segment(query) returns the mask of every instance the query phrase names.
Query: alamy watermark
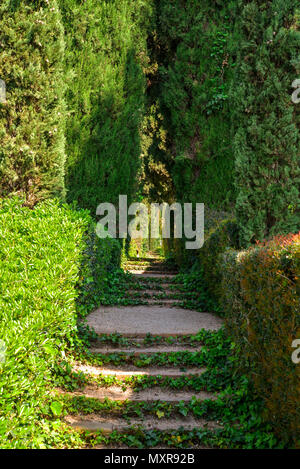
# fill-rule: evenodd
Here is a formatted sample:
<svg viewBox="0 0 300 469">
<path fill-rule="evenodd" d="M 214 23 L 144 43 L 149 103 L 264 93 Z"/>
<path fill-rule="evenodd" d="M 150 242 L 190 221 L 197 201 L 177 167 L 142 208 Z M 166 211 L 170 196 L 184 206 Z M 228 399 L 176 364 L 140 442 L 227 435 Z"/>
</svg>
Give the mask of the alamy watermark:
<svg viewBox="0 0 300 469">
<path fill-rule="evenodd" d="M 6 85 L 4 81 L 5 80 L 0 79 L 0 103 L 6 103 Z"/>
<path fill-rule="evenodd" d="M 0 340 L 0 364 L 3 364 L 5 362 L 6 356 L 6 350 L 7 348 L 5 342 L 2 340 Z"/>
<path fill-rule="evenodd" d="M 133 203 L 127 208 L 127 195 L 119 195 L 118 228 L 117 225 L 117 211 L 114 205 L 110 203 L 101 203 L 97 208 L 96 215 L 103 217 L 97 224 L 96 231 L 98 237 L 103 238 L 111 237 L 114 238 L 125 238 L 129 235 L 132 239 L 145 238 L 165 238 L 182 238 L 183 234 L 188 241 L 185 242 L 186 249 L 198 249 L 202 247 L 204 242 L 204 204 L 200 203 L 196 203 L 194 212 L 192 203 L 184 203 L 183 206 L 178 203 L 169 204 L 164 202 L 160 204 L 156 203 L 152 203 L 149 207 L 142 203 Z M 134 216 L 134 217 L 128 224 L 128 216 Z M 171 227 L 171 214 L 172 212 L 174 222 Z M 195 228 L 192 227 L 194 222 Z"/>
<path fill-rule="evenodd" d="M 300 339 L 295 339 L 292 343 L 292 348 L 295 348 L 294 352 L 292 354 L 292 362 L 296 364 L 299 364 L 300 362 Z"/>
<path fill-rule="evenodd" d="M 295 90 L 292 94 L 292 102 L 296 104 L 299 104 L 300 102 L 300 79 L 295 79 L 292 84 L 292 86 Z"/>
</svg>

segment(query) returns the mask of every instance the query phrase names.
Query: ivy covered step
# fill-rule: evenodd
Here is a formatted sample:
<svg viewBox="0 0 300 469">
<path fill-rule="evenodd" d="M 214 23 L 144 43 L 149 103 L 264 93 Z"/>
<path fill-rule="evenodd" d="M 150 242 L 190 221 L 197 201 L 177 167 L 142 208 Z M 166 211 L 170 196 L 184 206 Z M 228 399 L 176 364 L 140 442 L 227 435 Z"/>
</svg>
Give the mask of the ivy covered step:
<svg viewBox="0 0 300 469">
<path fill-rule="evenodd" d="M 145 377 L 179 378 L 189 376 L 198 377 L 205 373 L 206 368 L 197 366 L 184 366 L 182 365 L 172 366 L 172 364 L 162 365 L 148 365 L 143 362 L 143 366 L 141 367 L 131 364 L 124 363 L 120 365 L 109 364 L 104 366 L 99 366 L 86 363 L 78 363 L 73 366 L 73 371 L 76 373 L 80 373 L 87 376 L 88 381 L 92 381 L 96 377 L 112 377 L 120 380 L 132 377 L 140 377 L 147 376 Z"/>
<path fill-rule="evenodd" d="M 147 368 L 147 375 L 150 367 L 164 367 L 163 370 L 169 367 L 179 368 L 181 372 L 184 366 L 184 371 L 194 373 L 194 369 L 206 367 L 210 363 L 211 359 L 207 347 L 201 347 L 199 346 L 195 349 L 187 350 L 182 347 L 177 350 L 176 347 L 171 348 L 165 347 L 165 349 L 159 348 L 148 348 L 143 351 L 135 350 L 130 351 L 124 350 L 117 351 L 113 349 L 109 349 L 103 353 L 97 350 L 82 356 L 79 362 L 83 365 L 90 365 L 99 367 L 108 366 L 114 366 L 118 367 L 129 366 L 135 367 L 136 369 Z"/>
<path fill-rule="evenodd" d="M 69 393 L 64 393 L 63 397 L 69 397 L 81 399 L 86 399 L 98 401 L 99 405 L 107 404 L 112 401 L 115 406 L 119 406 L 121 402 L 131 405 L 133 403 L 138 403 L 141 405 L 153 406 L 159 402 L 164 404 L 170 404 L 181 407 L 181 403 L 185 403 L 185 405 L 190 406 L 192 402 L 197 402 L 205 405 L 218 400 L 218 393 L 210 392 L 203 390 L 197 390 L 191 389 L 187 386 L 178 389 L 174 389 L 157 385 L 150 387 L 141 388 L 136 389 L 128 383 L 116 382 L 115 384 L 104 386 L 100 386 L 96 384 L 89 384 L 79 390 Z M 158 379 L 153 382 L 158 382 Z"/>
<path fill-rule="evenodd" d="M 169 289 L 159 290 L 148 289 L 146 286 L 146 289 L 140 290 L 142 289 L 137 289 L 131 288 L 131 289 L 127 291 L 127 297 L 142 298 L 154 298 L 152 297 L 159 299 L 176 299 L 181 298 L 185 296 L 184 293 L 179 290 L 173 290 Z"/>
<path fill-rule="evenodd" d="M 178 270 L 175 268 L 171 266 L 167 267 L 167 268 L 161 265 L 137 265 L 133 264 L 131 265 L 126 265 L 124 268 L 125 271 L 130 271 L 128 272 L 136 271 L 158 273 L 164 273 L 168 274 L 169 273 L 178 274 Z"/>
<path fill-rule="evenodd" d="M 156 418 L 152 416 L 147 416 L 142 418 L 131 418 L 129 422 L 121 418 L 104 418 L 96 414 L 92 414 L 88 415 L 71 415 L 66 417 L 65 421 L 74 428 L 90 431 L 100 431 L 104 433 L 111 433 L 114 431 L 123 432 L 127 432 L 135 428 L 140 428 L 144 430 L 172 431 L 184 428 L 187 432 L 197 428 L 209 430 L 214 430 L 221 427 L 220 424 L 213 421 L 207 421 L 203 419 L 196 419 L 192 416 L 175 418 Z"/>
<path fill-rule="evenodd" d="M 154 298 L 136 298 L 134 304 L 147 305 L 161 306 L 168 307 L 172 307 L 177 306 L 182 304 L 183 300 L 175 299 L 170 299 L 166 298 L 162 299 L 157 299 L 153 297 Z"/>
<path fill-rule="evenodd" d="M 159 353 L 164 353 L 185 352 L 187 351 L 200 352 L 203 346 L 198 344 L 197 345 L 187 344 L 183 345 L 179 343 L 171 345 L 166 344 L 158 345 L 151 345 L 145 346 L 139 343 L 135 346 L 123 347 L 115 347 L 111 345 L 107 345 L 99 347 L 92 347 L 89 351 L 93 354 L 107 354 L 124 353 L 135 356 L 146 355 L 151 355 Z"/>
<path fill-rule="evenodd" d="M 149 278 L 149 279 L 153 278 L 158 279 L 161 281 L 165 281 L 171 279 L 175 279 L 177 275 L 177 273 L 168 273 L 157 271 L 152 271 L 150 272 L 142 270 L 131 270 L 130 273 L 136 278 L 144 279 L 145 278 Z"/>
<path fill-rule="evenodd" d="M 176 289 L 180 290 L 181 285 L 175 282 L 176 278 L 172 279 L 168 279 L 162 280 L 158 277 L 151 278 L 147 278 L 137 276 L 133 276 L 129 282 L 128 280 L 126 285 L 128 293 L 133 290 L 137 291 L 150 290 L 155 294 L 157 292 L 162 292 L 167 291 L 172 289 L 176 290 Z"/>
</svg>

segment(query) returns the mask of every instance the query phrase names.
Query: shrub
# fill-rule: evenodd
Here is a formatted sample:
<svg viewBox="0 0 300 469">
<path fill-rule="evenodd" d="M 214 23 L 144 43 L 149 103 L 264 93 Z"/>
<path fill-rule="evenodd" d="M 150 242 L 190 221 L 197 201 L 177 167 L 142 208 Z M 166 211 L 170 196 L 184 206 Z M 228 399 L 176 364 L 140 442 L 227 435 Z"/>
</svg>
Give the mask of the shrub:
<svg viewBox="0 0 300 469">
<path fill-rule="evenodd" d="M 246 369 L 253 382 L 258 393 L 265 401 L 268 419 L 274 424 L 274 431 L 284 439 L 292 439 L 296 445 L 300 443 L 300 389 L 299 385 L 300 367 L 292 362 L 292 341 L 300 338 L 300 232 L 299 234 L 275 238 L 269 242 L 262 243 L 246 251 L 240 253 L 230 250 L 224 254 L 222 287 L 224 298 L 224 305 L 226 313 L 226 324 L 228 331 L 238 346 L 240 356 L 241 366 Z"/>
<path fill-rule="evenodd" d="M 119 292 L 122 279 L 122 272 L 119 267 L 121 263 L 121 243 L 116 239 L 111 238 L 101 239 L 97 237 L 95 230 L 95 221 L 90 226 L 86 239 L 86 245 L 80 271 L 80 280 L 78 285 L 79 291 L 79 297 L 77 303 L 77 310 L 80 318 L 85 318 L 90 312 L 101 304 L 105 304 L 116 301 L 116 296 Z"/>
<path fill-rule="evenodd" d="M 215 221 L 209 220 L 208 226 L 212 226 L 205 234 L 205 241 L 203 246 L 199 252 L 199 258 L 203 271 L 203 275 L 206 285 L 206 287 L 210 295 L 216 300 L 220 299 L 222 292 L 221 288 L 222 266 L 219 261 L 221 254 L 229 247 L 238 248 L 238 228 L 234 220 L 230 218 L 219 221 L 217 217 Z"/>
<path fill-rule="evenodd" d="M 64 142 L 65 119 L 63 62 L 64 58 L 64 38 L 60 15 L 56 0 L 42 1 L 13 1 L 4 0 L 0 7 L 0 77 L 6 82 L 7 102 L 0 105 L 0 136 L 1 140 L 0 159 L 0 195 L 15 194 L 22 194 L 28 205 L 33 205 L 38 201 L 51 196 L 64 197 L 64 165 L 65 161 Z"/>
<path fill-rule="evenodd" d="M 57 201 L 49 201 L 38 204 L 34 210 L 22 206 L 19 199 L 0 200 L 0 337 L 6 345 L 5 361 L 0 364 L 0 388 L 1 392 L 0 413 L 0 435 L 1 447 L 44 447 L 47 439 L 51 435 L 44 435 L 42 429 L 43 423 L 42 412 L 43 400 L 50 390 L 52 365 L 62 358 L 65 349 L 72 344 L 76 329 L 76 287 L 83 250 L 85 246 L 85 233 L 90 222 L 90 217 L 86 211 L 76 211 L 67 206 L 60 206 Z"/>
</svg>

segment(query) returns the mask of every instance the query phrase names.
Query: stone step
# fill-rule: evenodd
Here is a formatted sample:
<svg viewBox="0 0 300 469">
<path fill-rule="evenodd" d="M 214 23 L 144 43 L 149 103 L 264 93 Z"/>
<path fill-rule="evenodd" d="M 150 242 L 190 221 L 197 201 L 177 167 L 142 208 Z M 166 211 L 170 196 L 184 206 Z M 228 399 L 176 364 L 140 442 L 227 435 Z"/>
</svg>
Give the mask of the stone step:
<svg viewBox="0 0 300 469">
<path fill-rule="evenodd" d="M 142 272 L 157 273 L 170 274 L 175 273 L 173 274 L 178 274 L 178 270 L 173 268 L 167 269 L 164 267 L 151 266 L 151 267 L 146 266 L 142 265 L 129 265 L 124 267 L 124 270 L 128 272 L 137 271 Z"/>
<path fill-rule="evenodd" d="M 157 430 L 166 432 L 183 428 L 187 431 L 190 431 L 194 429 L 204 429 L 213 431 L 213 430 L 221 427 L 219 423 L 211 421 L 207 421 L 203 419 L 196 419 L 191 416 L 187 417 L 169 418 L 163 418 L 159 419 L 152 416 L 146 416 L 142 419 L 136 418 L 130 418 L 130 423 L 121 418 L 105 418 L 95 414 L 91 414 L 89 415 L 70 415 L 65 417 L 65 421 L 74 428 L 93 432 L 94 431 L 100 431 L 107 434 L 117 431 L 121 433 L 126 432 L 134 428 L 141 428 L 145 430 Z"/>
<path fill-rule="evenodd" d="M 98 309 L 87 316 L 87 324 L 91 328 L 98 334 L 112 334 L 117 332 L 126 337 L 144 337 L 149 334 L 165 337 L 172 336 L 193 335 L 197 334 L 200 329 L 213 330 L 217 330 L 222 327 L 223 321 L 221 318 L 211 313 L 201 313 L 196 311 L 175 307 L 164 307 L 144 305 L 140 306 L 102 306 Z"/>
<path fill-rule="evenodd" d="M 143 292 L 146 289 L 154 292 L 155 293 L 159 292 L 163 293 L 165 289 L 169 289 L 174 286 L 174 292 L 178 291 L 180 291 L 175 289 L 179 287 L 179 285 L 173 282 L 171 283 L 167 281 L 169 280 L 162 281 L 158 281 L 161 279 L 155 279 L 157 278 L 152 279 L 138 278 L 134 278 L 134 280 L 133 281 L 128 283 L 128 291 L 132 290 L 137 291 Z"/>
<path fill-rule="evenodd" d="M 152 281 L 156 281 L 162 284 L 163 283 L 167 283 L 169 279 L 170 280 L 171 280 L 173 284 L 173 279 L 175 279 L 177 275 L 178 274 L 163 274 L 163 275 L 159 273 L 140 273 L 137 271 L 134 272 L 130 272 L 134 279 L 139 280 L 151 281 L 149 280 L 152 279 L 154 280 Z"/>
<path fill-rule="evenodd" d="M 147 402 L 147 403 L 160 401 L 162 402 L 169 403 L 190 402 L 193 397 L 200 401 L 209 400 L 215 400 L 218 398 L 218 394 L 205 391 L 199 391 L 181 390 L 177 391 L 172 389 L 166 389 L 159 386 L 155 386 L 137 391 L 129 387 L 125 389 L 118 385 L 114 385 L 106 387 L 102 387 L 94 385 L 88 385 L 80 391 L 75 391 L 71 393 L 64 393 L 69 396 L 83 396 L 87 398 L 93 398 L 102 401 L 109 399 L 114 401 L 118 401 Z"/>
<path fill-rule="evenodd" d="M 164 295 L 164 297 L 177 295 L 184 296 L 184 293 L 179 291 L 180 290 L 167 290 L 165 289 L 160 291 L 151 289 L 139 290 L 131 289 L 127 291 L 128 296 L 141 297 L 149 295 L 152 297 L 153 296 L 160 295 Z"/>
<path fill-rule="evenodd" d="M 129 261 L 132 262 L 165 262 L 165 259 L 161 257 L 157 256 L 158 257 L 128 257 L 127 262 Z"/>
<path fill-rule="evenodd" d="M 170 268 L 174 268 L 176 264 L 174 263 L 169 263 L 158 261 L 150 261 L 152 262 L 146 261 L 128 261 L 123 263 L 124 266 L 133 266 L 131 265 L 144 266 L 146 267 L 151 266 L 156 266 L 160 268 L 162 267 L 167 269 Z"/>
<path fill-rule="evenodd" d="M 145 278 L 150 277 L 148 278 L 154 277 L 171 278 L 175 277 L 179 273 L 175 271 L 168 271 L 168 272 L 156 270 L 141 269 L 139 270 L 129 269 L 126 271 L 132 274 L 132 275 L 139 276 L 142 278 L 144 277 Z"/>
<path fill-rule="evenodd" d="M 154 299 L 144 298 L 140 298 L 140 300 L 141 304 L 146 305 L 162 306 L 167 307 L 173 307 L 178 305 L 182 303 L 183 300 L 175 299 Z M 138 298 L 135 300 L 139 300 Z"/>
<path fill-rule="evenodd" d="M 92 347 L 90 350 L 91 353 L 96 354 L 102 354 L 125 353 L 131 355 L 138 356 L 142 354 L 145 355 L 151 355 L 155 353 L 164 353 L 183 352 L 187 351 L 192 352 L 200 352 L 204 346 L 198 345 L 194 347 L 187 345 L 166 345 L 150 345 L 147 347 L 138 347 L 140 348 L 133 347 L 129 347 L 125 348 L 109 346 L 99 347 Z"/>
<path fill-rule="evenodd" d="M 201 376 L 206 370 L 205 368 L 189 367 L 185 366 L 181 368 L 178 367 L 152 366 L 140 368 L 128 365 L 118 366 L 97 366 L 81 364 L 75 364 L 73 368 L 75 372 L 79 372 L 93 376 L 113 376 L 120 380 L 133 376 L 157 376 L 175 378 L 192 375 L 195 376 Z"/>
<path fill-rule="evenodd" d="M 125 351 L 127 351 L 130 347 L 134 350 L 149 349 L 153 347 L 164 347 L 173 346 L 177 348 L 182 346 L 186 350 L 196 350 L 196 347 L 194 347 L 185 341 L 183 344 L 180 340 L 183 336 L 170 336 L 162 337 L 164 336 L 151 336 L 147 342 L 147 335 L 141 336 L 136 336 L 129 335 L 125 336 L 121 336 L 128 340 L 128 345 L 116 344 L 111 343 L 109 340 L 99 340 L 99 346 L 96 345 L 92 348 L 101 348 L 106 346 L 111 348 L 112 350 L 116 350 L 117 347 Z M 175 340 L 169 341 L 170 337 Z M 161 339 L 164 341 L 161 344 Z"/>
</svg>

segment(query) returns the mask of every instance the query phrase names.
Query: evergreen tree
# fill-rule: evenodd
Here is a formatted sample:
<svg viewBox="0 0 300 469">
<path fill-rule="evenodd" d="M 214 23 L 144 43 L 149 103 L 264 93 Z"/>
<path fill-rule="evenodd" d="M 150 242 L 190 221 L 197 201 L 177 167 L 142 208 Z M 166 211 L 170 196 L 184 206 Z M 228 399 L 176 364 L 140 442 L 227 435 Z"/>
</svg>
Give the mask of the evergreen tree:
<svg viewBox="0 0 300 469">
<path fill-rule="evenodd" d="M 127 194 L 129 198 L 138 190 L 138 177 L 141 161 L 141 129 L 145 111 L 145 69 L 148 63 L 147 48 L 148 19 L 151 15 L 151 2 L 126 0 L 110 1 L 88 0 L 60 0 L 65 27 L 67 48 L 66 59 L 69 87 L 67 95 L 68 110 L 67 131 L 67 178 L 68 200 L 76 199 L 82 207 L 90 208 L 94 214 L 98 204 L 104 201 L 117 203 L 119 194 Z"/>
<path fill-rule="evenodd" d="M 240 33 L 241 41 L 238 45 L 236 75 L 232 96 L 235 127 L 234 147 L 237 191 L 236 213 L 240 229 L 242 242 L 245 246 L 256 239 L 261 240 L 272 235 L 298 231 L 300 227 L 300 193 L 299 150 L 300 146 L 299 109 L 291 100 L 292 82 L 299 77 L 300 67 L 299 57 L 300 47 L 299 16 L 297 25 L 296 9 L 298 0 L 256 0 L 248 2 L 240 2 L 241 13 L 236 25 Z"/>
<path fill-rule="evenodd" d="M 63 197 L 64 191 L 64 164 L 65 160 L 64 141 L 65 118 L 63 65 L 64 47 L 64 38 L 59 9 L 56 0 L 41 0 L 33 2 L 28 0 L 16 1 L 2 0 L 0 7 L 0 78 L 6 83 L 7 97 L 6 103 L 0 104 L 0 191 L 2 196 L 14 193 L 21 194 L 25 197 L 27 205 L 33 205 L 39 200 L 52 195 Z"/>
<path fill-rule="evenodd" d="M 233 73 L 232 41 L 233 19 L 230 15 L 237 1 L 230 2 L 205 0 L 163 0 L 156 2 L 157 13 L 156 44 L 156 54 L 159 67 L 158 79 L 159 83 L 157 91 L 160 103 L 160 112 L 163 116 L 166 133 L 166 153 L 174 183 L 176 200 L 203 202 L 218 208 L 232 206 L 235 199 L 233 175 L 234 160 L 230 132 L 230 119 L 231 105 L 228 100 L 228 92 Z"/>
</svg>

